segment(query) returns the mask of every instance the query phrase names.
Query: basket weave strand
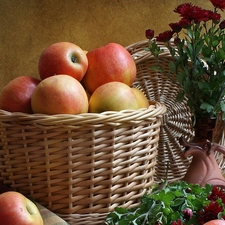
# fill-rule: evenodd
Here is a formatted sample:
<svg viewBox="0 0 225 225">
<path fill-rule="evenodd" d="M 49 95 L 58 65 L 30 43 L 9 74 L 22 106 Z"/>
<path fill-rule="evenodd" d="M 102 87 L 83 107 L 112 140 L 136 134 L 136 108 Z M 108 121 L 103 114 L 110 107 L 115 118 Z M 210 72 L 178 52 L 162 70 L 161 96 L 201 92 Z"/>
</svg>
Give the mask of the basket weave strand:
<svg viewBox="0 0 225 225">
<path fill-rule="evenodd" d="M 8 185 L 20 192 L 32 198 L 67 220 L 71 224 L 99 224 L 103 222 L 108 212 L 112 211 L 116 206 L 133 207 L 137 206 L 141 197 L 154 183 L 155 166 L 161 121 L 166 108 L 162 103 L 154 102 L 148 109 L 132 110 L 126 110 L 119 112 L 107 112 L 99 114 L 61 115 L 52 116 L 35 114 L 29 115 L 22 113 L 12 113 L 0 110 L 0 136 L 1 140 L 0 161 L 1 180 L 4 185 Z"/>
</svg>

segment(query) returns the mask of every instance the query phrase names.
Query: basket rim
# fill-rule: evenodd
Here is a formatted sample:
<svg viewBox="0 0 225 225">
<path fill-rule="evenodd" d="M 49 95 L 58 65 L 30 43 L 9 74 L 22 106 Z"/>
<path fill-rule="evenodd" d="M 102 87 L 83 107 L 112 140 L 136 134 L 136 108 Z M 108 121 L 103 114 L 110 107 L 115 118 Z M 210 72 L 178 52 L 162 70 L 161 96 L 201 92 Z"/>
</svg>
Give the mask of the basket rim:
<svg viewBox="0 0 225 225">
<path fill-rule="evenodd" d="M 123 123 L 130 122 L 131 120 L 135 121 L 146 120 L 151 120 L 156 117 L 160 117 L 166 112 L 167 108 L 163 103 L 155 101 L 151 101 L 148 108 L 143 108 L 136 110 L 109 111 L 107 111 L 100 113 L 86 113 L 74 115 L 72 114 L 57 114 L 53 115 L 41 114 L 30 114 L 19 112 L 10 112 L 0 109 L 0 122 L 11 120 L 26 120 L 37 121 L 35 120 L 44 121 L 60 121 L 60 123 L 68 121 L 77 122 L 85 121 L 87 123 L 93 122 L 94 123 L 99 123 L 99 121 L 112 122 L 119 122 Z"/>
</svg>

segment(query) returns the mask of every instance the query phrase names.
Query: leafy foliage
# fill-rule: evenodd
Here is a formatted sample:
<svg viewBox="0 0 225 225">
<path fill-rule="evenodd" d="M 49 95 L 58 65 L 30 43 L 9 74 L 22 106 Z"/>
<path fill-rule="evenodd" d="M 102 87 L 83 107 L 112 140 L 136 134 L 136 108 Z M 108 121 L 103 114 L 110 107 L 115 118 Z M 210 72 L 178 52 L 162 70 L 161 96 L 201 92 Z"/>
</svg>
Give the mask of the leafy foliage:
<svg viewBox="0 0 225 225">
<path fill-rule="evenodd" d="M 204 187 L 201 187 L 197 184 L 189 184 L 183 181 L 178 181 L 170 184 L 164 183 L 163 187 L 158 186 L 158 185 L 154 187 L 152 193 L 144 195 L 141 200 L 141 203 L 137 208 L 127 209 L 119 207 L 115 209 L 115 211 L 110 213 L 107 218 L 105 224 L 110 225 L 154 225 L 159 224 L 166 225 L 177 224 L 173 222 L 175 221 L 182 220 L 182 224 L 190 225 L 192 224 L 194 225 L 201 224 L 197 222 L 198 215 L 201 210 L 211 202 L 211 199 L 208 198 L 212 191 L 213 186 L 208 184 Z M 218 204 L 225 206 L 221 201 L 221 197 L 215 200 L 221 203 Z M 224 208 L 220 215 L 225 215 Z M 223 194 L 225 198 L 225 193 L 223 193 Z M 192 213 L 189 215 L 186 213 Z"/>
</svg>

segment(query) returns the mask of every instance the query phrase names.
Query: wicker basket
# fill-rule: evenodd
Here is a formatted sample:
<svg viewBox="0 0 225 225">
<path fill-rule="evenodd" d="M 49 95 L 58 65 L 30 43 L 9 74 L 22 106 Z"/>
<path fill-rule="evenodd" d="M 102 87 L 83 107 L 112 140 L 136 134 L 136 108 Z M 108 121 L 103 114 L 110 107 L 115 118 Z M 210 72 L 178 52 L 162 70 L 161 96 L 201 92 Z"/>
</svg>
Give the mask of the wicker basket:
<svg viewBox="0 0 225 225">
<path fill-rule="evenodd" d="M 134 85 L 140 85 L 140 89 L 144 92 L 149 99 L 164 103 L 167 107 L 167 111 L 164 117 L 163 123 L 161 127 L 159 145 L 158 152 L 156 173 L 155 178 L 158 183 L 163 179 L 167 179 L 169 181 L 181 180 L 185 174 L 190 163 L 190 159 L 184 159 L 181 154 L 184 149 L 179 142 L 179 138 L 184 135 L 189 141 L 193 136 L 191 114 L 190 110 L 187 106 L 187 99 L 179 103 L 176 99 L 177 94 L 180 89 L 178 83 L 172 81 L 166 76 L 156 71 L 150 69 L 150 67 L 158 65 L 158 63 L 154 57 L 149 52 L 145 50 L 148 46 L 148 40 L 143 40 L 127 47 L 127 49 L 136 61 L 137 68 L 138 72 L 136 82 Z M 160 55 L 160 64 L 164 67 L 165 71 L 169 71 L 168 63 L 171 59 L 171 56 L 169 52 L 165 47 L 164 43 L 158 43 L 162 49 L 163 47 L 165 52 Z M 174 76 L 174 80 L 176 80 L 175 75 Z"/>
<path fill-rule="evenodd" d="M 77 115 L 60 115 L 52 116 L 35 114 L 31 115 L 20 113 L 12 113 L 0 110 L 0 137 L 1 141 L 0 158 L 0 170 L 1 174 L 0 181 L 18 191 L 34 199 L 39 203 L 58 214 L 72 225 L 89 224 L 101 224 L 105 219 L 107 214 L 117 206 L 134 207 L 138 205 L 141 196 L 152 186 L 154 179 L 156 159 L 160 128 L 162 117 L 166 110 L 164 104 L 155 102 L 147 109 L 133 110 L 126 110 L 119 112 L 107 112 L 99 114 L 93 114 L 89 113 Z"/>
<path fill-rule="evenodd" d="M 167 109 L 163 122 L 161 126 L 156 169 L 155 181 L 159 183 L 162 179 L 166 179 L 170 182 L 177 180 L 181 180 L 186 173 L 191 161 L 191 158 L 186 159 L 181 156 L 184 149 L 179 143 L 179 139 L 182 135 L 189 140 L 194 137 L 194 132 L 192 128 L 191 112 L 187 104 L 187 98 L 180 102 L 175 99 L 179 90 L 179 86 L 175 74 L 171 74 L 173 81 L 166 76 L 156 71 L 150 69 L 150 67 L 159 65 L 154 57 L 146 49 L 148 46 L 148 40 L 143 40 L 127 47 L 127 49 L 136 61 L 137 68 L 138 72 L 136 81 L 134 85 L 137 86 L 139 85 L 141 89 L 150 100 L 158 101 L 166 105 Z M 225 129 L 224 121 L 219 118 L 215 129 L 214 130 L 214 141 L 223 145 L 225 145 L 224 137 Z M 170 53 L 163 43 L 158 42 L 157 44 L 165 51 L 160 54 L 160 63 L 164 68 L 165 71 L 169 71 L 169 61 L 172 60 Z M 222 173 L 225 173 L 225 156 L 217 151 L 216 153 L 216 158 Z"/>
</svg>

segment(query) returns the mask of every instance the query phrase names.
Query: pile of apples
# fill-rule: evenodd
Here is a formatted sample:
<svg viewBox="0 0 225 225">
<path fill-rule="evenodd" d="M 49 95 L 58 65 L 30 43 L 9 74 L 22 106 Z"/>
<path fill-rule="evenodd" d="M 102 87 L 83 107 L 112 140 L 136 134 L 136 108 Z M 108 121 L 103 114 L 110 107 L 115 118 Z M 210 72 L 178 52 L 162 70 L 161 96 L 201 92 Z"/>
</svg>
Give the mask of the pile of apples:
<svg viewBox="0 0 225 225">
<path fill-rule="evenodd" d="M 76 44 L 69 42 L 58 42 L 49 46 L 40 54 L 38 64 L 38 70 L 40 79 L 29 76 L 20 76 L 12 80 L 1 90 L 0 97 L 0 109 L 11 112 L 38 113 L 51 115 L 56 114 L 70 114 L 93 113 L 100 113 L 106 111 L 118 111 L 127 109 L 136 110 L 142 108 L 147 108 L 149 105 L 149 101 L 141 91 L 136 88 L 132 87 L 137 71 L 135 62 L 132 56 L 122 45 L 115 43 L 110 43 L 104 46 L 88 51 L 84 50 Z"/>
</svg>

